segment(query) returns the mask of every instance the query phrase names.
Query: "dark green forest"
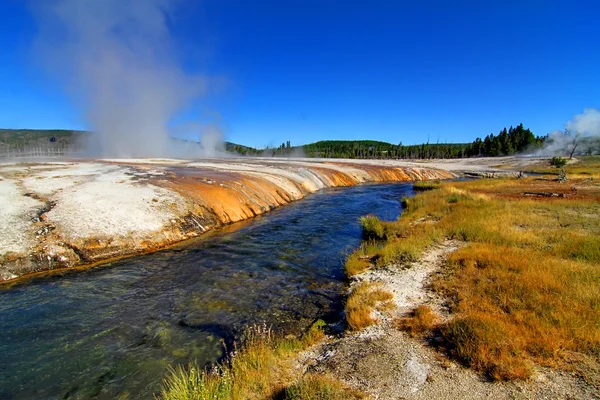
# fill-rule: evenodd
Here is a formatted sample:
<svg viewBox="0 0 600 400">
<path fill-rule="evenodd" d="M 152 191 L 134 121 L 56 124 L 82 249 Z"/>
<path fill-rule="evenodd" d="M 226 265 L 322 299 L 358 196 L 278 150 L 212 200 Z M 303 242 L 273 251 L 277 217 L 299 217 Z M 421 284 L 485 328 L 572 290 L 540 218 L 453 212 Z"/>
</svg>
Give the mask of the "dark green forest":
<svg viewBox="0 0 600 400">
<path fill-rule="evenodd" d="M 366 159 L 418 159 L 480 157 L 486 157 L 510 155 L 542 147 L 546 137 L 537 137 L 520 123 L 517 127 L 504 128 L 496 135 L 491 133 L 484 138 L 478 138 L 471 143 L 426 143 L 418 145 L 405 145 L 401 143 L 397 145 L 381 141 L 361 140 L 355 141 L 333 140 L 321 141 L 301 146 L 291 146 L 289 141 L 276 148 L 260 150 L 252 149 L 255 153 L 239 152 L 243 154 L 250 154 L 268 156 L 304 155 L 308 157 Z"/>
</svg>

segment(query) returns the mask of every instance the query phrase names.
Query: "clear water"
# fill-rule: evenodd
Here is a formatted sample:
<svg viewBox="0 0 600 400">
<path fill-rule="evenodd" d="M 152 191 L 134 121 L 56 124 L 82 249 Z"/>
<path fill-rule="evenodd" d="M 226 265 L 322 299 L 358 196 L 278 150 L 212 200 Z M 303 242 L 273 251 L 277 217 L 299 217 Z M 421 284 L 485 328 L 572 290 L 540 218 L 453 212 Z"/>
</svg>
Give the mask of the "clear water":
<svg viewBox="0 0 600 400">
<path fill-rule="evenodd" d="M 345 256 L 360 243 L 361 233 L 357 218 L 371 212 L 388 221 L 399 217 L 401 197 L 413 194 L 411 184 L 385 184 L 326 190 L 257 218 L 174 248 L 147 255 L 124 260 L 91 270 L 37 279 L 24 284 L 0 290 L 0 399 L 87 398 L 150 398 L 158 391 L 169 365 L 186 364 L 190 359 L 206 365 L 222 357 L 222 341 L 229 343 L 251 324 L 264 322 L 281 332 L 299 333 L 317 318 L 338 319 L 344 287 L 342 264 Z"/>
</svg>

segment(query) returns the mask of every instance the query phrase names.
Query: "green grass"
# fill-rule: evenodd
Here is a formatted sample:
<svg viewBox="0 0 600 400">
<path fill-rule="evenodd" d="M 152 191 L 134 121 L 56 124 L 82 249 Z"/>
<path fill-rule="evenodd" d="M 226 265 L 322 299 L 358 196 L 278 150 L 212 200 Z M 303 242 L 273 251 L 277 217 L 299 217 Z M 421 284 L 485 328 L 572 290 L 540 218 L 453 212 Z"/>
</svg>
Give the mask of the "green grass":
<svg viewBox="0 0 600 400">
<path fill-rule="evenodd" d="M 413 184 L 413 190 L 418 191 L 425 191 L 439 189 L 441 185 L 441 181 L 418 181 Z"/>
<path fill-rule="evenodd" d="M 368 215 L 359 218 L 362 228 L 363 238 L 372 240 L 375 239 L 384 239 L 386 235 L 384 224 L 374 215 Z"/>
<path fill-rule="evenodd" d="M 323 397 L 308 397 L 306 398 L 325 399 L 360 398 L 360 393 L 349 389 L 340 382 L 327 378 L 309 375 L 305 376 L 295 367 L 294 360 L 299 352 L 324 339 L 325 322 L 318 320 L 298 339 L 286 339 L 276 338 L 270 330 L 263 326 L 254 326 L 246 332 L 244 342 L 230 353 L 225 361 L 208 370 L 202 369 L 192 362 L 187 368 L 180 367 L 174 368 L 164 382 L 160 398 L 167 400 L 224 399 L 265 399 L 278 397 L 281 393 L 287 394 L 285 398 L 298 399 L 298 395 L 309 394 Z"/>
</svg>

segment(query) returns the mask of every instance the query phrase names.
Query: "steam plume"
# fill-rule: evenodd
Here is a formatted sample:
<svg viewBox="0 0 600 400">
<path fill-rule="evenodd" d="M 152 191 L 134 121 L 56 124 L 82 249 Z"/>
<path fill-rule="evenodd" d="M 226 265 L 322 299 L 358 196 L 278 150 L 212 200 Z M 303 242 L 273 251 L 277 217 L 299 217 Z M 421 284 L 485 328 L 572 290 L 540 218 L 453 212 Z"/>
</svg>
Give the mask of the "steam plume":
<svg viewBox="0 0 600 400">
<path fill-rule="evenodd" d="M 91 148 L 93 155 L 120 157 L 176 156 L 182 150 L 168 137 L 170 120 L 195 99 L 206 94 L 208 82 L 205 77 L 186 73 L 179 65 L 173 39 L 169 29 L 169 18 L 178 2 L 171 0 L 49 0 L 37 3 L 35 10 L 40 22 L 37 53 L 66 84 L 71 93 L 84 109 L 85 118 L 94 132 Z M 196 138 L 207 130 L 201 129 L 197 131 Z"/>
<path fill-rule="evenodd" d="M 577 134 L 591 136 L 600 136 L 600 111 L 594 108 L 588 108 L 584 110 L 584 113 L 575 115 L 566 125 L 566 130 L 569 132 L 574 132 Z"/>
<path fill-rule="evenodd" d="M 541 155 L 559 155 L 582 154 L 595 154 L 600 153 L 600 110 L 593 108 L 586 108 L 582 114 L 575 115 L 565 126 L 565 130 L 556 130 L 548 134 L 544 147 L 541 151 Z"/>
</svg>

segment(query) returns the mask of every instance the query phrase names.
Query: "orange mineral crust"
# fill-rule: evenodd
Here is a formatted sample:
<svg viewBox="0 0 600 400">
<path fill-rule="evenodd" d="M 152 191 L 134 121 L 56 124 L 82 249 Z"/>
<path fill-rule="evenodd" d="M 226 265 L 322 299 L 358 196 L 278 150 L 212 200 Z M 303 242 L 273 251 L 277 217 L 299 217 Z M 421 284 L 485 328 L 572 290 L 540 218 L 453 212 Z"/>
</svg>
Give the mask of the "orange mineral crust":
<svg viewBox="0 0 600 400">
<path fill-rule="evenodd" d="M 305 159 L 248 159 L 167 160 L 142 159 L 77 161 L 30 164 L 4 164 L 0 166 L 0 194 L 3 203 L 11 206 L 3 208 L 3 233 L 0 237 L 0 281 L 12 280 L 28 274 L 94 264 L 111 259 L 153 251 L 202 234 L 215 228 L 251 218 L 325 188 L 370 183 L 455 178 L 456 174 L 442 169 L 377 161 L 316 161 Z"/>
</svg>

